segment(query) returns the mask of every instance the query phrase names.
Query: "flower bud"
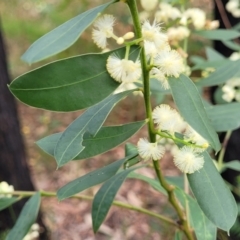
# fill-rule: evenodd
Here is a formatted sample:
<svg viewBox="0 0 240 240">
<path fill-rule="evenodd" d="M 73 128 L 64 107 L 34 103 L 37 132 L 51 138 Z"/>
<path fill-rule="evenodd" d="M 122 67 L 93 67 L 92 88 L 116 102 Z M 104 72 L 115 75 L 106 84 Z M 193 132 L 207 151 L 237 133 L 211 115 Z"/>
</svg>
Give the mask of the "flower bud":
<svg viewBox="0 0 240 240">
<path fill-rule="evenodd" d="M 152 1 L 146 0 L 141 0 L 141 4 L 144 10 L 149 11 L 155 10 L 154 9 L 157 5 L 158 4 L 158 0 L 150 0 Z"/>
<path fill-rule="evenodd" d="M 116 42 L 118 42 L 116 43 L 120 45 L 123 44 L 125 40 L 124 39 L 123 37 L 119 37 Z"/>
<path fill-rule="evenodd" d="M 129 32 L 127 33 L 122 37 L 126 40 L 130 39 L 134 37 L 134 33 L 133 32 Z"/>
</svg>

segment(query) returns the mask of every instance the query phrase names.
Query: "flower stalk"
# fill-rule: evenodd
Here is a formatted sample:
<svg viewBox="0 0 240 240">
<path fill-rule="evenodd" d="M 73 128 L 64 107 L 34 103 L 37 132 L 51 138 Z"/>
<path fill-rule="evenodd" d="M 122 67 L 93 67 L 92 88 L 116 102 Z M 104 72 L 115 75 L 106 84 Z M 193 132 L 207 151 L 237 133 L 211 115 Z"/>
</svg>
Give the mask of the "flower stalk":
<svg viewBox="0 0 240 240">
<path fill-rule="evenodd" d="M 185 234 L 188 240 L 192 240 L 194 239 L 192 230 L 189 226 L 185 213 L 177 199 L 174 193 L 174 186 L 168 184 L 163 175 L 160 169 L 159 161 L 153 161 L 153 165 L 157 176 L 160 183 L 167 192 L 169 201 L 177 212 L 179 219 L 179 227 Z M 150 98 L 149 68 L 147 62 L 145 51 L 143 44 L 141 45 L 142 49 L 140 58 L 141 60 L 142 71 L 144 91 L 144 98 L 146 113 L 148 120 L 148 128 L 149 138 L 152 143 L 156 142 L 156 136 L 154 128 L 154 124 L 152 114 L 152 110 Z M 142 33 L 137 6 L 135 0 L 127 0 L 126 3 L 128 4 L 132 17 L 134 25 L 137 38 L 142 38 Z"/>
<path fill-rule="evenodd" d="M 173 226 L 178 227 L 178 224 L 173 220 L 169 218 L 159 214 L 155 213 L 144 208 L 132 206 L 133 205 L 126 204 L 119 201 L 113 201 L 113 205 L 121 207 L 127 209 L 142 213 L 156 218 L 164 222 Z M 19 200 L 26 197 L 30 197 L 34 195 L 37 192 L 33 191 L 15 191 L 11 192 L 0 192 L 0 194 L 9 194 L 13 196 L 18 196 Z M 94 197 L 85 195 L 74 195 L 69 198 L 72 198 L 79 199 L 83 200 L 92 201 Z M 57 197 L 57 196 L 56 192 L 39 191 L 41 197 Z"/>
<path fill-rule="evenodd" d="M 222 144 L 222 148 L 219 154 L 218 161 L 218 166 L 220 170 L 223 168 L 223 162 L 226 149 L 227 145 L 232 133 L 232 131 L 227 131 L 226 135 L 225 136 Z"/>
<path fill-rule="evenodd" d="M 203 145 L 199 145 L 189 142 L 185 141 L 181 139 L 168 134 L 168 133 L 157 131 L 155 131 L 156 134 L 164 138 L 170 139 L 174 141 L 176 144 L 179 143 L 183 144 L 183 145 L 192 147 L 197 148 L 203 149 L 203 150 L 207 148 L 207 146 Z"/>
</svg>

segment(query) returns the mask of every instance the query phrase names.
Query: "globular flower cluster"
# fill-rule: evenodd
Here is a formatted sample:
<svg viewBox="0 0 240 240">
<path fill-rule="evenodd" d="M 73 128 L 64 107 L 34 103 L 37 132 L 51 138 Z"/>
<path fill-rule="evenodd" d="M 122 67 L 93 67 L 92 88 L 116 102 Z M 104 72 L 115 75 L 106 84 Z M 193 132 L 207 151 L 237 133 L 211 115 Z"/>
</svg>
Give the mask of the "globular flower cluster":
<svg viewBox="0 0 240 240">
<path fill-rule="evenodd" d="M 187 125 L 187 126 L 184 133 L 184 139 L 187 141 L 189 141 L 199 146 L 201 146 L 205 148 L 207 148 L 209 145 L 209 143 L 197 132 L 189 125 Z"/>
<path fill-rule="evenodd" d="M 146 55 L 149 62 L 153 67 L 150 75 L 161 82 L 163 87 L 167 89 L 169 88 L 167 77 L 171 76 L 178 77 L 180 73 L 184 72 L 184 67 L 183 60 L 180 54 L 176 50 L 171 50 L 170 46 L 168 42 L 168 36 L 164 33 L 162 31 L 161 25 L 158 21 L 154 20 L 152 24 L 146 19 L 142 24 L 142 32 Z M 129 60 L 129 56 L 125 56 L 124 60 L 117 56 L 113 54 L 108 57 L 106 68 L 109 73 L 113 79 L 121 83 L 132 83 L 141 80 L 141 76 L 142 72 L 140 63 L 139 59 Z M 117 43 L 122 44 L 127 39 L 129 39 L 134 36 L 133 33 L 129 32 L 122 37 L 117 37 L 113 32 L 113 27 L 115 22 L 115 18 L 111 15 L 103 15 L 96 20 L 93 26 L 93 31 L 92 36 L 94 41 L 100 48 L 105 49 L 107 46 L 107 39 L 111 38 L 115 39 Z"/>
<path fill-rule="evenodd" d="M 189 8 L 183 13 L 182 18 L 187 18 L 185 19 L 190 20 L 195 28 L 196 29 L 198 30 L 203 29 L 206 23 L 206 13 L 202 10 L 198 8 Z"/>
<path fill-rule="evenodd" d="M 133 82 L 138 81 L 141 77 L 142 71 L 140 62 L 138 58 L 134 61 L 128 59 L 128 57 L 121 59 L 117 55 L 111 54 L 107 60 L 106 67 L 111 77 L 118 82 L 123 83 L 125 87 L 130 84 L 132 89 Z M 107 42 L 108 38 L 115 39 L 117 44 L 123 44 L 125 41 L 134 37 L 134 32 L 129 32 L 125 34 L 121 37 L 117 37 L 113 32 L 113 27 L 115 22 L 115 18 L 111 15 L 106 14 L 98 18 L 95 22 L 93 26 L 93 30 L 92 35 L 93 40 L 97 45 L 97 46 L 101 48 L 105 51 L 107 46 Z"/>
<path fill-rule="evenodd" d="M 151 76 L 151 78 L 158 79 L 156 80 L 160 81 L 161 84 L 164 89 L 169 89 L 170 87 L 170 86 L 166 77 L 164 74 L 159 68 L 153 67 L 150 72 Z"/>
<path fill-rule="evenodd" d="M 144 9 L 149 12 L 154 10 L 156 7 L 159 1 L 157 0 L 150 0 L 152 1 L 145 0 L 141 0 L 141 4 L 143 8 Z"/>
<path fill-rule="evenodd" d="M 173 161 L 174 161 L 175 164 L 182 172 L 190 174 L 194 173 L 194 172 L 199 170 L 203 167 L 204 163 L 204 159 L 200 152 L 195 148 L 184 146 L 177 151 L 175 152 Z"/>
<path fill-rule="evenodd" d="M 170 20 L 175 20 L 181 18 L 181 14 L 182 15 L 179 9 L 165 2 L 161 2 L 159 5 L 159 10 L 156 12 L 155 17 L 158 21 L 161 21 L 166 23 Z"/>
<path fill-rule="evenodd" d="M 232 61 L 236 61 L 240 59 L 240 52 L 234 52 L 230 55 L 229 59 Z"/>
<path fill-rule="evenodd" d="M 171 45 L 177 45 L 179 41 L 184 40 L 182 39 L 188 38 L 190 34 L 190 30 L 187 27 L 183 26 L 180 26 L 176 27 L 172 27 L 168 28 L 167 33 L 167 37 L 168 35 L 169 42 L 171 42 Z"/>
<path fill-rule="evenodd" d="M 166 131 L 170 133 L 172 136 L 176 132 L 185 134 L 184 135 L 184 139 L 186 142 L 190 142 L 199 146 L 206 148 L 209 146 L 208 142 L 187 123 L 186 123 L 177 111 L 166 104 L 161 104 L 154 109 L 152 114 L 154 123 L 156 124 L 158 132 L 159 131 Z"/>
<path fill-rule="evenodd" d="M 229 0 L 226 5 L 226 7 L 227 11 L 231 13 L 235 18 L 239 18 L 240 16 L 240 4 L 239 0 Z"/>
<path fill-rule="evenodd" d="M 157 129 L 160 131 L 167 131 L 171 133 L 173 136 L 174 132 L 182 132 L 184 129 L 186 124 L 181 117 L 177 111 L 173 109 L 168 105 L 164 104 L 160 104 L 162 105 L 156 107 L 153 112 L 153 117 L 154 123 L 158 124 L 157 125 Z"/>
<path fill-rule="evenodd" d="M 174 147 L 173 160 L 173 161 L 175 165 L 178 169 L 184 173 L 186 173 L 190 174 L 201 169 L 203 167 L 204 163 L 204 159 L 199 150 L 195 148 L 187 146 L 183 147 L 179 149 Z M 165 148 L 159 143 L 158 142 L 154 143 L 150 143 L 147 139 L 143 138 L 140 138 L 137 145 L 139 154 L 144 160 L 156 160 L 154 161 L 160 160 L 163 156 L 165 152 Z"/>
<path fill-rule="evenodd" d="M 177 9 L 166 3 L 161 3 L 160 7 L 163 11 L 165 15 L 158 13 L 158 17 L 151 23 L 146 18 L 142 23 L 142 39 L 139 40 L 143 42 L 147 61 L 150 71 L 150 77 L 159 80 L 165 89 L 169 89 L 168 77 L 177 77 L 186 70 L 182 56 L 176 50 L 172 50 L 169 44 L 169 39 L 174 42 L 174 39 L 178 41 L 188 37 L 190 33 L 186 26 L 179 26 L 178 28 L 170 28 L 167 34 L 162 31 L 162 27 L 159 19 L 167 21 L 169 19 L 179 19 L 182 25 L 190 19 L 192 23 L 197 29 L 201 29 L 205 24 L 205 17 L 199 9 L 189 9 L 183 14 Z M 204 161 L 199 151 L 195 147 L 208 148 L 208 142 L 185 122 L 177 111 L 173 109 L 168 105 L 162 104 L 154 109 L 152 115 L 154 123 L 156 124 L 157 132 L 167 134 L 170 138 L 175 139 L 175 132 L 183 134 L 183 141 L 185 141 L 187 146 L 180 148 L 175 148 L 173 155 L 175 164 L 183 173 L 192 173 L 202 168 Z M 106 67 L 108 72 L 113 79 L 123 85 L 133 87 L 133 83 L 140 81 L 142 73 L 141 64 L 138 58 L 134 60 L 129 59 L 129 47 L 126 42 L 127 47 L 125 56 L 123 59 L 115 54 L 110 54 L 107 60 Z M 113 26 L 115 22 L 115 18 L 110 15 L 105 15 L 97 19 L 94 24 L 93 35 L 93 40 L 100 48 L 105 49 L 107 45 L 107 38 L 114 38 L 118 44 L 122 44 L 125 40 L 135 36 L 131 33 L 127 33 L 122 37 L 117 37 L 113 32 Z M 144 160 L 160 160 L 163 156 L 166 150 L 161 143 L 162 139 L 160 137 L 154 144 L 145 138 L 140 138 L 137 145 L 139 154 Z M 153 11 L 156 7 L 158 1 L 153 1 L 148 5 L 146 1 L 141 0 L 142 4 L 147 11 Z"/>
<path fill-rule="evenodd" d="M 168 39 L 166 35 L 165 34 L 161 32 L 161 26 L 160 22 L 154 21 L 151 25 L 149 21 L 150 20 L 145 20 L 142 25 L 142 33 L 144 41 L 148 41 L 154 44 L 156 50 L 162 50 L 167 44 Z"/>
<path fill-rule="evenodd" d="M 129 32 L 124 35 L 125 36 L 120 37 L 116 36 L 113 31 L 113 27 L 115 23 L 115 19 L 114 16 L 106 14 L 97 19 L 94 23 L 93 27 L 92 36 L 94 42 L 99 48 L 106 49 L 107 45 L 107 39 L 110 38 L 114 39 L 118 45 L 123 44 L 125 40 L 130 39 L 134 37 L 134 33 L 133 32 Z"/>
<path fill-rule="evenodd" d="M 174 50 L 166 51 L 168 50 L 164 50 L 160 52 L 159 52 L 155 58 L 154 61 L 154 65 L 162 71 L 162 73 L 168 77 L 169 76 L 179 77 L 179 74 L 183 72 L 184 70 L 184 66 L 182 58 L 178 52 Z"/>
<path fill-rule="evenodd" d="M 3 181 L 1 182 L 0 183 L 0 198 L 10 198 L 13 196 L 9 193 L 12 192 L 14 191 L 14 187 L 13 186 L 8 184 L 7 182 Z"/>
<path fill-rule="evenodd" d="M 28 233 L 23 239 L 24 240 L 34 240 L 39 237 L 39 233 L 40 229 L 39 225 L 36 223 L 34 223 L 31 227 Z"/>
<path fill-rule="evenodd" d="M 142 73 L 140 61 L 137 59 L 135 62 L 131 60 L 125 59 L 121 59 L 115 55 L 113 54 L 114 55 L 110 55 L 107 61 L 107 65 L 106 66 L 108 71 L 112 78 L 121 83 L 121 82 L 125 83 L 129 83 L 137 81 L 141 76 Z"/>
<path fill-rule="evenodd" d="M 235 77 L 231 79 L 230 79 L 224 84 L 222 88 L 222 93 L 223 91 L 222 97 L 226 102 L 230 102 L 236 100 L 234 101 L 240 102 L 240 79 L 239 77 Z M 238 52 L 234 52 L 230 55 L 229 59 L 232 61 L 236 61 L 240 59 L 240 53 Z"/>
<path fill-rule="evenodd" d="M 170 150 L 174 157 L 174 163 L 182 172 L 190 174 L 202 168 L 204 163 L 204 160 L 201 152 L 209 146 L 208 142 L 198 133 L 191 127 L 187 124 L 176 110 L 165 104 L 162 104 L 154 109 L 152 114 L 154 122 L 158 131 L 161 132 L 168 132 L 173 138 L 176 132 L 183 134 L 183 138 L 185 142 L 191 143 L 191 145 L 180 148 L 174 147 L 173 151 L 162 146 L 164 138 L 157 138 L 157 143 L 151 143 L 146 139 L 140 139 L 138 143 L 138 151 L 140 156 L 144 159 L 148 159 L 159 160 L 163 155 L 166 150 Z M 195 148 L 193 144 L 197 145 Z M 169 142 L 172 143 L 172 141 Z"/>
<path fill-rule="evenodd" d="M 223 94 L 222 97 L 225 101 L 230 102 L 234 100 L 237 100 L 235 101 L 240 102 L 240 78 L 238 77 L 230 79 L 223 85 L 222 89 Z"/>
<path fill-rule="evenodd" d="M 107 38 L 111 38 L 113 35 L 113 26 L 115 22 L 115 18 L 111 15 L 104 15 L 104 16 L 98 19 L 94 24 L 94 28 L 92 34 L 93 41 L 97 44 L 97 46 L 104 49 L 107 45 Z"/>
<path fill-rule="evenodd" d="M 163 156 L 165 152 L 165 148 L 161 145 L 156 142 L 155 143 L 151 143 L 145 138 L 140 138 L 137 145 L 139 154 L 144 160 L 159 160 Z"/>
<path fill-rule="evenodd" d="M 167 81 L 167 77 L 171 76 L 178 77 L 184 70 L 184 66 L 183 59 L 179 53 L 175 50 L 171 50 L 168 40 L 168 36 L 162 32 L 161 24 L 155 19 L 152 24 L 147 20 L 144 21 L 142 25 L 142 32 L 143 36 L 146 55 L 148 60 L 149 60 L 150 64 L 154 66 L 150 72 L 150 77 L 159 80 L 163 87 L 163 88 L 168 89 L 169 85 Z"/>
<path fill-rule="evenodd" d="M 206 13 L 202 10 L 198 8 L 190 8 L 185 11 L 180 11 L 178 8 L 174 7 L 170 4 L 165 2 L 161 2 L 158 9 L 155 13 L 155 18 L 158 22 L 162 22 L 167 23 L 170 21 L 177 21 L 177 23 L 183 26 L 188 26 L 186 25 L 192 24 L 194 28 L 198 30 L 203 29 L 214 29 L 219 27 L 219 22 L 215 20 L 216 21 L 211 21 L 206 18 Z M 157 4 L 156 1 L 153 1 L 150 10 L 148 6 L 151 1 L 145 0 L 141 0 L 141 3 L 144 10 L 140 15 L 141 19 L 145 20 L 150 17 L 152 9 L 156 9 Z M 229 0 L 231 1 L 230 5 L 229 3 L 230 9 L 234 9 L 235 4 L 236 5 L 237 0 Z M 237 13 L 236 9 L 235 12 Z"/>
</svg>

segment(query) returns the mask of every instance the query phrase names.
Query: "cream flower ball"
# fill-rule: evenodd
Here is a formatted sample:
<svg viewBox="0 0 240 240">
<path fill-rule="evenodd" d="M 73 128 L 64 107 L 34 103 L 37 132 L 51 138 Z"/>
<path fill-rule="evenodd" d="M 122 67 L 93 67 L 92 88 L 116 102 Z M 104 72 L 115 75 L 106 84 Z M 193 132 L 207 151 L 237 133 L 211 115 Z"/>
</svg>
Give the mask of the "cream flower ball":
<svg viewBox="0 0 240 240">
<path fill-rule="evenodd" d="M 200 152 L 194 148 L 186 146 L 183 147 L 175 152 L 173 161 L 177 168 L 184 173 L 192 174 L 193 173 L 196 171 L 200 170 L 203 167 L 204 163 L 204 159 Z"/>
<path fill-rule="evenodd" d="M 185 128 L 186 124 L 183 120 L 179 113 L 175 110 L 170 107 L 169 105 L 165 104 L 161 104 L 154 109 L 153 112 L 152 116 L 153 116 L 154 123 L 156 123 L 159 130 L 161 131 L 163 130 L 168 131 L 172 134 L 174 134 L 174 132 L 181 132 Z"/>
<path fill-rule="evenodd" d="M 106 66 L 107 70 L 112 78 L 118 82 L 122 83 L 128 83 L 137 81 L 141 76 L 142 72 L 140 60 L 138 58 L 135 62 L 131 60 L 125 59 L 121 59 L 117 56 L 113 54 L 108 57 Z"/>
<path fill-rule="evenodd" d="M 142 0 L 140 1 L 142 6 L 145 11 L 150 11 L 154 10 L 157 5 L 159 1 L 157 0 Z"/>
<path fill-rule="evenodd" d="M 145 138 L 140 138 L 137 144 L 138 152 L 140 156 L 141 157 L 145 160 L 159 160 L 163 156 L 165 152 L 165 148 L 157 143 L 158 142 L 152 143 L 151 143 Z"/>
<path fill-rule="evenodd" d="M 166 50 L 162 50 L 164 51 L 160 51 L 156 57 L 154 59 L 154 65 L 162 71 L 164 75 L 169 76 L 179 77 L 180 73 L 182 73 L 184 70 L 184 65 L 183 60 L 179 53 L 177 51 L 173 50 L 168 51 Z"/>
<path fill-rule="evenodd" d="M 115 20 L 114 16 L 106 14 L 101 17 L 98 18 L 95 22 L 93 26 L 94 28 L 92 32 L 92 38 L 95 44 L 100 48 L 105 49 L 107 45 L 107 38 L 111 38 L 113 35 L 113 27 Z"/>
</svg>

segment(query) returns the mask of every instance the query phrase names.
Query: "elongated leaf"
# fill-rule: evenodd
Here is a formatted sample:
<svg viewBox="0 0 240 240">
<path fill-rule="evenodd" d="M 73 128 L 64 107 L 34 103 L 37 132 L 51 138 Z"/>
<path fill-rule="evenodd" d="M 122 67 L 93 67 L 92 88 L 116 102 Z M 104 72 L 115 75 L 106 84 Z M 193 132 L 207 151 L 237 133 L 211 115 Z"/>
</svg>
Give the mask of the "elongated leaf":
<svg viewBox="0 0 240 240">
<path fill-rule="evenodd" d="M 96 18 L 101 12 L 105 10 L 108 6 L 116 1 L 114 0 L 89 10 L 71 19 L 50 32 L 45 35 L 32 44 L 22 57 L 22 60 L 30 64 L 42 60 L 58 53 L 66 49 L 72 45 L 79 37 L 82 33 Z"/>
<path fill-rule="evenodd" d="M 24 237 L 28 232 L 30 228 L 36 221 L 40 205 L 41 199 L 40 193 L 37 193 L 34 195 L 27 201 L 22 210 L 19 217 L 18 217 L 17 221 L 14 226 L 8 234 L 6 240 L 22 240 Z"/>
<path fill-rule="evenodd" d="M 213 98 L 214 96 L 214 102 L 215 100 L 216 104 L 227 104 L 230 102 L 225 101 L 222 97 L 224 93 L 223 94 L 222 87 L 221 85 L 217 87 L 214 93 Z"/>
<path fill-rule="evenodd" d="M 14 197 L 10 197 L 12 198 L 0 198 L 0 211 L 10 206 L 19 200 L 21 199 Z"/>
<path fill-rule="evenodd" d="M 226 163 L 224 163 L 224 167 L 226 167 L 233 170 L 240 171 L 240 161 L 238 160 L 234 160 Z"/>
<path fill-rule="evenodd" d="M 157 180 L 150 178 L 141 174 L 135 173 L 136 172 L 131 172 L 128 176 L 128 178 L 138 179 L 148 183 L 148 184 L 156 190 L 162 193 L 167 196 L 167 193 L 165 189 L 161 186 Z"/>
<path fill-rule="evenodd" d="M 178 79 L 172 78 L 169 79 L 169 82 L 171 89 L 174 101 L 183 117 L 201 136 L 205 138 L 216 151 L 220 151 L 219 150 L 221 146 L 217 135 L 209 119 L 205 110 L 198 90 L 193 82 L 187 76 L 181 75 Z"/>
<path fill-rule="evenodd" d="M 204 214 L 198 204 L 193 198 L 188 195 L 184 193 L 182 189 L 176 188 L 174 192 L 184 208 L 188 208 L 190 215 L 189 213 L 190 220 L 190 224 L 193 228 L 195 232 L 197 239 L 198 240 L 216 240 L 216 235 L 217 231 L 216 227 Z"/>
<path fill-rule="evenodd" d="M 138 149 L 137 148 L 134 144 L 130 143 L 126 143 L 125 146 L 125 156 L 127 156 L 134 153 L 138 153 Z"/>
<path fill-rule="evenodd" d="M 229 48 L 235 51 L 240 51 L 240 44 L 238 44 L 232 41 L 223 41 L 223 44 Z"/>
<path fill-rule="evenodd" d="M 230 191 L 227 187 L 214 165 L 212 160 L 207 152 L 204 152 L 203 154 L 205 162 L 203 168 L 197 171 L 192 174 L 187 175 L 192 191 L 196 198 L 199 205 L 206 216 L 218 227 L 228 232 L 237 218 L 237 206 L 235 201 Z"/>
<path fill-rule="evenodd" d="M 132 154 L 120 160 L 114 162 L 102 168 L 98 169 L 72 181 L 63 187 L 58 190 L 57 195 L 58 199 L 61 200 L 65 199 L 84 190 L 101 183 L 105 181 L 115 175 L 124 162 L 136 156 L 136 154 Z"/>
<path fill-rule="evenodd" d="M 127 176 L 130 172 L 135 170 L 140 167 L 134 167 L 136 168 L 132 168 L 125 170 L 124 170 L 111 178 L 104 183 L 95 196 L 93 201 L 92 208 L 92 219 L 93 229 L 95 233 L 96 233 L 104 220 L 108 212 L 117 193 Z"/>
<path fill-rule="evenodd" d="M 106 127 L 101 128 L 97 135 L 93 138 L 89 135 L 84 135 L 84 139 L 83 144 L 85 148 L 82 152 L 75 157 L 75 159 L 85 159 L 105 152 L 117 146 L 122 143 L 135 134 L 138 130 L 142 128 L 146 123 L 145 121 L 138 121 L 140 122 L 131 123 L 123 125 L 116 126 Z"/>
<path fill-rule="evenodd" d="M 206 61 L 201 61 L 197 62 L 195 66 L 193 66 L 192 70 L 203 69 L 210 68 L 214 68 L 216 69 L 230 61 L 231 60 L 227 59 L 221 54 L 212 48 L 208 47 L 206 47 L 206 56 L 208 60 Z"/>
<path fill-rule="evenodd" d="M 156 95 L 157 94 L 163 94 L 161 95 L 169 94 L 170 92 L 170 91 L 168 88 L 167 90 L 163 88 L 162 84 L 156 79 L 152 78 L 151 80 L 150 78 L 150 89 L 151 93 Z"/>
<path fill-rule="evenodd" d="M 239 66 L 240 64 L 240 60 L 236 60 L 238 61 L 231 61 L 227 62 L 216 70 L 216 71 L 211 74 L 206 78 L 200 79 L 198 83 L 197 81 L 197 86 L 213 86 L 221 84 L 234 77 L 239 77 L 240 75 L 240 70 Z"/>
<path fill-rule="evenodd" d="M 195 202 L 192 198 L 188 197 L 190 213 L 190 223 L 193 227 L 195 231 L 196 237 L 197 235 L 197 240 L 216 240 L 217 232 L 217 228 L 206 216 L 200 208 L 196 201 Z"/>
<path fill-rule="evenodd" d="M 240 30 L 240 23 L 237 23 L 237 24 L 232 27 L 232 28 L 236 30 Z"/>
<path fill-rule="evenodd" d="M 111 78 L 106 69 L 106 65 L 107 59 L 110 54 L 114 53 L 120 57 L 124 58 L 125 52 L 125 47 L 114 51 L 102 54 L 88 54 L 57 61 L 31 71 L 15 79 L 10 85 L 11 92 L 21 101 L 28 105 L 39 108 L 55 111 L 65 111 L 63 112 L 73 111 L 89 107 L 99 102 L 111 94 L 119 85 L 119 84 Z M 140 49 L 136 47 L 132 47 L 130 53 L 130 58 L 137 60 L 136 59 Z"/>
<path fill-rule="evenodd" d="M 139 122 L 131 123 L 123 125 L 116 126 L 102 127 L 96 135 L 95 137 L 85 134 L 83 141 L 84 150 L 73 159 L 78 160 L 89 158 L 107 151 L 117 146 L 126 140 L 137 132 L 145 123 L 145 121 L 141 121 Z M 46 137 L 40 140 L 36 143 L 42 150 L 51 155 L 54 156 L 54 150 L 57 143 L 62 133 L 57 133 Z"/>
<path fill-rule="evenodd" d="M 237 129 L 240 125 L 240 103 L 228 103 L 230 104 L 225 104 L 210 106 L 206 107 L 206 109 L 207 113 L 213 124 L 214 129 L 218 132 L 223 132 L 225 131 Z"/>
<path fill-rule="evenodd" d="M 135 154 L 138 155 L 138 150 L 136 146 L 130 143 L 126 143 L 125 146 L 125 156 L 127 156 L 131 154 Z M 138 163 L 141 161 L 139 157 L 138 156 L 134 158 L 129 160 L 130 161 L 126 161 L 124 164 L 124 169 L 125 169 L 129 168 Z"/>
<path fill-rule="evenodd" d="M 54 150 L 58 141 L 62 134 L 61 131 L 60 133 L 56 133 L 43 138 L 37 141 L 36 143 L 38 146 L 39 147 L 46 153 L 54 157 Z"/>
<path fill-rule="evenodd" d="M 176 231 L 174 238 L 174 240 L 182 240 L 183 238 L 183 233 L 178 230 L 179 231 Z"/>
<path fill-rule="evenodd" d="M 199 70 L 199 69 L 203 70 L 208 68 L 212 68 L 216 69 L 222 66 L 228 62 L 230 62 L 230 60 L 228 59 L 220 59 L 222 60 L 207 61 L 200 63 L 192 67 L 192 70 Z"/>
<path fill-rule="evenodd" d="M 165 179 L 171 184 L 178 187 L 178 188 L 183 189 L 184 189 L 184 176 L 182 175 L 178 176 L 170 176 L 172 177 L 168 176 L 165 176 Z"/>
<path fill-rule="evenodd" d="M 226 59 L 225 56 L 224 56 L 218 52 L 214 49 L 210 47 L 206 47 L 206 55 L 208 60 L 211 61 L 223 60 Z"/>
<path fill-rule="evenodd" d="M 156 190 L 162 193 L 167 196 L 167 192 L 166 191 L 160 184 L 158 180 L 151 178 L 148 177 L 138 173 L 132 172 L 128 175 L 128 178 L 138 179 L 143 181 L 147 183 Z M 183 184 L 183 177 L 181 176 L 179 177 L 165 177 L 168 183 L 169 183 L 179 188 L 179 186 L 182 186 Z"/>
<path fill-rule="evenodd" d="M 101 127 L 110 112 L 116 103 L 118 102 L 124 97 L 133 92 L 132 89 L 128 91 L 124 92 L 114 95 L 112 95 L 105 99 L 101 102 L 94 106 L 88 109 L 79 117 L 67 127 L 67 128 L 62 134 L 58 141 L 54 151 L 54 155 L 56 159 L 58 166 L 62 166 L 76 157 L 80 153 L 86 148 L 82 144 L 83 140 L 83 136 L 86 132 L 94 137 L 97 133 Z"/>
<path fill-rule="evenodd" d="M 194 33 L 207 39 L 214 40 L 229 40 L 237 38 L 240 36 L 240 33 L 237 31 L 235 30 L 218 29 L 214 30 L 207 30 L 195 31 Z"/>
<path fill-rule="evenodd" d="M 190 56 L 189 57 L 190 61 L 194 64 L 198 64 L 206 62 L 206 59 L 202 57 L 194 55 Z"/>
</svg>

